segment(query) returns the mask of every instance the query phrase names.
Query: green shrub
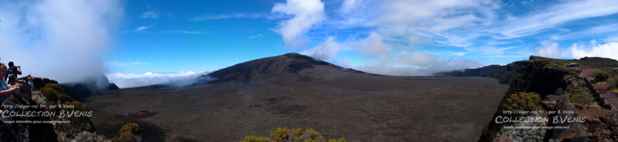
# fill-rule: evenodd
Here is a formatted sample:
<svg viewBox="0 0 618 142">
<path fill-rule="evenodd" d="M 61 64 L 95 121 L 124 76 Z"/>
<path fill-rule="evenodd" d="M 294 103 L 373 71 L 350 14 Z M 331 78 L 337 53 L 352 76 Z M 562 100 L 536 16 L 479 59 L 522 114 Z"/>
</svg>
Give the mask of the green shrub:
<svg viewBox="0 0 618 142">
<path fill-rule="evenodd" d="M 243 138 L 240 142 L 346 142 L 345 138 L 334 138 L 328 139 L 326 138 L 316 130 L 309 128 L 276 128 L 272 130 L 270 137 L 250 135 Z"/>
<path fill-rule="evenodd" d="M 121 127 L 119 131 L 118 136 L 113 139 L 113 142 L 137 142 L 136 136 L 139 136 L 143 131 L 143 129 L 137 123 L 133 122 L 128 122 Z"/>
<path fill-rule="evenodd" d="M 536 110 L 541 109 L 541 96 L 533 92 L 518 92 L 508 96 L 505 100 L 504 104 L 503 105 L 505 109 L 510 110 Z"/>
<path fill-rule="evenodd" d="M 577 104 L 590 104 L 594 103 L 594 99 L 592 95 L 585 89 L 587 88 L 579 87 L 572 87 L 567 89 L 568 96 L 569 102 Z"/>
</svg>

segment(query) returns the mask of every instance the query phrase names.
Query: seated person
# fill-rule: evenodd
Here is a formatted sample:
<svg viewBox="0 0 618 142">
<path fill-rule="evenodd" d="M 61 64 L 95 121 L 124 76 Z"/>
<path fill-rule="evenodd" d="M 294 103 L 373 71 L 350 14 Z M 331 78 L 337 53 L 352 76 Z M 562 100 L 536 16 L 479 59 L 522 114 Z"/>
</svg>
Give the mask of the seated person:
<svg viewBox="0 0 618 142">
<path fill-rule="evenodd" d="M 13 85 L 11 86 L 5 88 L 7 89 L 4 89 L 0 90 L 0 96 L 6 96 L 10 95 L 14 93 L 19 89 L 18 85 Z M 0 84 L 7 84 L 3 82 L 1 83 Z"/>
</svg>

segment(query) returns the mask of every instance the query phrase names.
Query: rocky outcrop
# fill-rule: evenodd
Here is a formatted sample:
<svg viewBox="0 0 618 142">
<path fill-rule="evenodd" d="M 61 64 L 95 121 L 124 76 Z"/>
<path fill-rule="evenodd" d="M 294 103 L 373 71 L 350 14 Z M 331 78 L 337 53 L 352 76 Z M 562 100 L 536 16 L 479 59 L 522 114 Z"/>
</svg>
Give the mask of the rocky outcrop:
<svg viewBox="0 0 618 142">
<path fill-rule="evenodd" d="M 590 79 L 580 76 L 581 68 L 609 68 L 601 65 L 614 65 L 608 60 L 597 58 L 588 58 L 580 60 L 560 60 L 533 56 L 527 61 L 522 61 L 504 66 L 493 68 L 502 68 L 511 74 L 509 80 L 510 88 L 489 125 L 484 131 L 479 141 L 483 142 L 532 141 L 613 141 L 618 141 L 618 127 L 616 112 L 604 100 L 592 84 Z M 499 122 L 502 118 L 519 119 L 538 118 L 542 121 L 510 121 L 503 123 Z M 590 60 L 603 60 L 602 64 Z M 542 99 L 536 102 L 534 98 Z"/>
<path fill-rule="evenodd" d="M 3 114 L 18 113 L 22 115 L 2 115 L 0 123 L 0 142 L 95 142 L 108 142 L 112 140 L 97 134 L 90 118 L 94 116 L 93 112 L 77 100 L 70 96 L 66 92 L 67 88 L 62 86 L 55 81 L 50 79 L 33 77 L 28 77 L 21 80 L 30 81 L 29 85 L 24 85 L 17 91 L 1 102 Z"/>
<path fill-rule="evenodd" d="M 50 119 L 43 117 L 32 117 L 28 118 L 16 117 L 5 117 L 2 115 L 0 123 L 0 141 L 15 142 L 55 142 L 57 136 L 52 124 L 42 124 L 20 123 L 13 123 L 16 121 L 46 121 Z M 14 94 L 3 100 L 2 105 L 2 109 L 3 113 L 8 113 L 12 111 L 19 112 L 35 111 L 39 111 L 42 109 L 30 108 L 9 108 L 6 106 L 12 106 L 12 107 L 20 105 L 28 106 L 31 105 L 37 105 L 37 103 L 31 99 L 32 94 L 29 92 L 29 88 L 25 87 L 18 91 Z"/>
</svg>

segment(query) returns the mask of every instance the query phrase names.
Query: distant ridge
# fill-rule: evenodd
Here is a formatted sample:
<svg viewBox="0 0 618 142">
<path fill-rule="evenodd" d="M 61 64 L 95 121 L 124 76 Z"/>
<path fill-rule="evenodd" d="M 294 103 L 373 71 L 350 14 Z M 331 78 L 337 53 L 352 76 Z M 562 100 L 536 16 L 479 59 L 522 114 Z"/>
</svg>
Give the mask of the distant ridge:
<svg viewBox="0 0 618 142">
<path fill-rule="evenodd" d="M 618 68 L 618 61 L 609 58 L 595 57 L 586 57 L 579 59 L 559 59 L 537 56 L 530 56 L 529 59 L 530 60 L 518 61 L 505 65 L 490 65 L 478 68 L 473 69 L 469 69 L 447 72 L 438 73 L 435 75 L 446 76 L 468 76 L 489 77 L 497 79 L 502 83 L 509 83 L 512 79 L 516 72 L 520 72 L 525 69 L 528 64 L 532 62 L 555 62 L 568 64 L 571 63 L 577 64 L 579 66 L 587 68 Z"/>
</svg>

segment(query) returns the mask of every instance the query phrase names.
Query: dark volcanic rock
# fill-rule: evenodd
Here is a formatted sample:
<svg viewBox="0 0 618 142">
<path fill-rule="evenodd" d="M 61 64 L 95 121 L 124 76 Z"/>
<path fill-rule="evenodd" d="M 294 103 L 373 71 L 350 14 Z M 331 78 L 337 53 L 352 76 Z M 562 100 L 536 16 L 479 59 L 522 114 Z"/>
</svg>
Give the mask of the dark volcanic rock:
<svg viewBox="0 0 618 142">
<path fill-rule="evenodd" d="M 437 73 L 436 75 L 441 76 L 458 76 L 463 77 L 470 76 L 487 77 L 494 78 L 500 81 L 500 83 L 507 84 L 511 82 L 514 77 L 518 75 L 517 73 L 524 69 L 528 67 L 528 62 L 524 61 L 518 61 L 520 62 L 516 62 L 506 65 L 491 65 L 479 68 L 473 69 L 468 69 L 456 71 L 446 72 Z"/>
<path fill-rule="evenodd" d="M 586 66 L 596 68 L 605 68 L 605 67 L 609 68 L 613 68 L 618 67 L 618 61 L 614 60 L 614 59 L 598 57 L 584 57 L 579 60 L 578 63 L 582 64 L 582 66 Z"/>
<path fill-rule="evenodd" d="M 89 117 L 77 117 L 77 111 L 86 113 L 89 109 L 83 106 L 80 102 L 69 96 L 64 91 L 68 89 L 61 86 L 54 80 L 36 77 L 21 78 L 24 79 L 31 79 L 31 85 L 22 85 L 19 90 L 9 95 L 6 99 L 2 101 L 2 111 L 13 112 L 19 113 L 16 115 L 2 115 L 0 123 L 0 142 L 54 142 L 58 141 L 63 142 L 76 141 L 99 142 L 106 141 L 104 136 L 101 136 L 94 133 L 95 129 Z M 43 107 L 32 107 L 35 106 L 57 106 L 61 104 L 64 106 L 70 106 L 73 108 Z M 51 124 L 52 121 L 70 121 L 67 123 L 61 123 Z M 39 112 L 44 112 L 51 115 L 37 115 Z M 72 118 L 68 113 L 75 114 Z M 27 106 L 25 107 L 14 107 L 16 106 Z M 30 122 L 38 122 L 36 123 L 28 123 Z"/>
<path fill-rule="evenodd" d="M 54 84 L 58 84 L 58 82 L 57 81 L 45 78 L 33 77 L 32 79 L 33 85 L 33 89 L 37 90 L 43 87 L 45 87 L 43 86 L 50 83 Z"/>
<path fill-rule="evenodd" d="M 35 124 L 3 123 L 6 121 L 44 121 L 49 120 L 48 118 L 38 117 L 18 117 L 16 118 L 8 116 L 6 117 L 3 115 L 0 119 L 0 137 L 0 141 L 5 142 L 57 142 L 57 136 L 54 130 L 53 125 L 49 124 Z M 8 105 L 12 106 L 23 105 L 38 105 L 31 98 L 30 88 L 26 86 L 22 86 L 22 89 L 11 95 L 1 103 L 3 106 Z M 23 109 L 15 108 L 8 108 L 2 107 L 2 111 L 28 112 L 29 111 L 40 111 L 40 109 L 28 108 Z M 54 80 L 49 82 L 55 82 Z"/>
<path fill-rule="evenodd" d="M 580 76 L 581 68 L 594 69 L 604 69 L 613 68 L 614 64 L 618 63 L 614 60 L 602 58 L 583 58 L 579 60 L 562 60 L 533 56 L 527 61 L 522 61 L 503 66 L 495 66 L 490 69 L 484 68 L 459 72 L 450 72 L 449 75 L 485 75 L 477 73 L 486 71 L 490 74 L 508 73 L 510 86 L 509 90 L 494 117 L 503 116 L 508 115 L 502 111 L 517 111 L 526 110 L 525 108 L 511 109 L 503 106 L 512 106 L 518 101 L 523 101 L 531 105 L 534 105 L 533 99 L 523 99 L 510 96 L 522 92 L 540 95 L 541 103 L 535 105 L 542 105 L 537 111 L 569 111 L 576 112 L 569 117 L 583 116 L 585 119 L 583 123 L 554 123 L 553 119 L 559 114 L 544 116 L 550 119 L 547 123 L 536 123 L 532 126 L 538 126 L 549 127 L 556 126 L 567 127 L 567 129 L 548 129 L 544 130 L 534 129 L 526 129 L 520 130 L 505 128 L 507 126 L 529 126 L 532 124 L 520 123 L 496 124 L 493 120 L 484 131 L 483 135 L 479 141 L 483 142 L 500 141 L 519 141 L 523 140 L 542 141 L 617 141 L 618 130 L 612 127 L 616 125 L 607 119 L 611 119 L 613 112 L 593 86 L 590 80 Z M 558 116 L 564 116 L 563 113 Z"/>
</svg>

